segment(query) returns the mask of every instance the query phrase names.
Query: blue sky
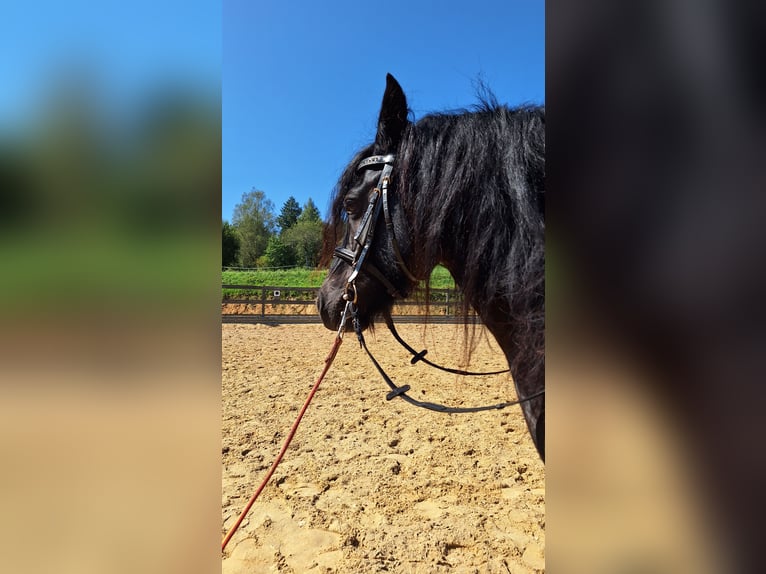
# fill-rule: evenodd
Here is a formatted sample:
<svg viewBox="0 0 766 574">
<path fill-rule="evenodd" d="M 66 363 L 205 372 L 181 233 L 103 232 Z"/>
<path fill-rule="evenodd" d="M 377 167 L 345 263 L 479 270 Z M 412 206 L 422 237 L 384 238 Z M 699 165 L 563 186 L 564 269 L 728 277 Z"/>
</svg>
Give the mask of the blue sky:
<svg viewBox="0 0 766 574">
<path fill-rule="evenodd" d="M 229 221 L 241 195 L 253 188 L 263 190 L 278 212 L 289 196 L 294 196 L 302 206 L 310 196 L 325 216 L 336 179 L 355 151 L 372 140 L 387 72 L 392 73 L 401 83 L 416 118 L 433 111 L 465 107 L 476 103 L 474 81 L 481 75 L 500 101 L 511 104 L 544 102 L 544 2 L 513 0 L 422 2 L 391 0 L 380 4 L 351 1 L 318 2 L 274 0 L 225 0 L 223 8 L 223 59 L 222 78 L 223 141 L 222 216 Z"/>
<path fill-rule="evenodd" d="M 219 0 L 186 1 L 182 0 L 133 0 L 129 2 L 77 0 L 62 2 L 31 0 L 27 2 L 5 2 L 2 12 L 3 25 L 0 37 L 0 129 L 28 124 L 55 95 L 55 88 L 72 73 L 86 73 L 99 91 L 95 95 L 108 105 L 123 109 L 135 107 L 154 90 L 175 84 L 186 89 L 215 93 L 220 89 L 222 49 L 221 36 L 222 7 Z"/>
</svg>

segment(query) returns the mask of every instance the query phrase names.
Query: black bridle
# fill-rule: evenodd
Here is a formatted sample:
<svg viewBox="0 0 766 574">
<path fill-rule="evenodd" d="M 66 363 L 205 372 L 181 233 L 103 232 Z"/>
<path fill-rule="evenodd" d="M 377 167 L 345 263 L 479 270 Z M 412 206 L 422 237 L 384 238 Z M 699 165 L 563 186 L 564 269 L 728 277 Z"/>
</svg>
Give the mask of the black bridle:
<svg viewBox="0 0 766 574">
<path fill-rule="evenodd" d="M 371 195 L 365 213 L 353 238 L 354 250 L 344 247 L 335 247 L 334 256 L 352 266 L 352 271 L 347 280 L 343 298 L 346 302 L 341 318 L 337 337 L 342 337 L 349 312 L 352 318 L 354 330 L 361 346 L 370 358 L 376 368 L 391 389 L 386 398 L 390 400 L 398 396 L 412 405 L 439 412 L 452 413 L 466 413 L 500 409 L 529 401 L 543 395 L 544 390 L 518 400 L 491 405 L 476 407 L 450 407 L 434 403 L 419 401 L 405 394 L 411 388 L 409 385 L 397 386 L 385 372 L 367 347 L 357 315 L 358 294 L 355 283 L 358 276 L 363 269 L 380 282 L 392 297 L 397 298 L 402 297 L 390 280 L 367 259 L 374 236 L 374 231 L 381 211 L 383 211 L 386 226 L 393 250 L 399 267 L 411 282 L 416 283 L 417 279 L 410 271 L 403 259 L 394 233 L 394 229 L 388 204 L 388 192 L 395 154 L 369 156 L 356 166 L 356 171 L 372 166 L 383 166 L 378 182 Z M 435 368 L 455 374 L 479 376 L 501 374 L 510 370 L 479 373 L 447 368 L 440 366 L 425 359 L 426 350 L 418 352 L 408 345 L 397 333 L 389 313 L 385 317 L 387 326 L 396 340 L 413 355 L 411 364 L 421 361 Z"/>
<path fill-rule="evenodd" d="M 353 238 L 354 250 L 344 247 L 335 247 L 334 256 L 348 263 L 352 268 L 352 272 L 348 277 L 344 299 L 356 301 L 356 292 L 355 281 L 364 266 L 366 272 L 383 284 L 389 294 L 395 298 L 400 298 L 401 294 L 387 277 L 370 262 L 366 261 L 374 236 L 374 230 L 382 210 L 393 250 L 399 267 L 411 282 L 417 282 L 417 278 L 411 273 L 403 259 L 394 232 L 393 224 L 388 203 L 388 192 L 395 154 L 371 156 L 361 161 L 356 168 L 356 172 L 371 166 L 383 166 L 378 182 L 371 194 L 366 211 Z"/>
</svg>

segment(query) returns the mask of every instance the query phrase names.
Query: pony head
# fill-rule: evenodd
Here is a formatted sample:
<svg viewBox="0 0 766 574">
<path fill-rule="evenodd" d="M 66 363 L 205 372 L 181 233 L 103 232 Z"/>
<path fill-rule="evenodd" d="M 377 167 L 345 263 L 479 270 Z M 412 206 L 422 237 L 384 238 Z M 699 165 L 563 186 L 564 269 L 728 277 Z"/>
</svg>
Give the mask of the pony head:
<svg viewBox="0 0 766 574">
<path fill-rule="evenodd" d="M 329 222 L 325 231 L 324 261 L 333 258 L 329 273 L 318 294 L 317 305 L 325 327 L 338 330 L 347 299 L 354 302 L 360 326 L 365 328 L 372 324 L 375 316 L 390 311 L 395 299 L 406 296 L 417 281 L 407 266 L 412 252 L 406 217 L 403 212 L 400 199 L 397 195 L 397 152 L 409 124 L 406 97 L 397 81 L 389 73 L 379 115 L 375 141 L 360 151 L 346 167 L 337 186 Z"/>
</svg>

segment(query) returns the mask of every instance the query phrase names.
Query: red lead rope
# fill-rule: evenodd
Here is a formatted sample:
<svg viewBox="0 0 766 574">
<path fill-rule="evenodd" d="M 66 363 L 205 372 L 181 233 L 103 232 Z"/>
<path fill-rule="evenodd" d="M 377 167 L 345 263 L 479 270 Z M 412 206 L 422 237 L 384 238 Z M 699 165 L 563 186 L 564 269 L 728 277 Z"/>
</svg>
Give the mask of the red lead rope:
<svg viewBox="0 0 766 574">
<path fill-rule="evenodd" d="M 277 468 L 297 430 L 298 426 L 308 407 L 314 395 L 318 389 L 324 377 L 328 371 L 337 353 L 342 342 L 342 337 L 338 335 L 325 361 L 325 366 L 311 390 L 290 431 L 277 457 L 260 485 L 250 499 L 235 523 L 223 539 L 222 544 L 222 551 L 225 549 L 227 544 L 239 527 L 241 523 Z"/>
</svg>

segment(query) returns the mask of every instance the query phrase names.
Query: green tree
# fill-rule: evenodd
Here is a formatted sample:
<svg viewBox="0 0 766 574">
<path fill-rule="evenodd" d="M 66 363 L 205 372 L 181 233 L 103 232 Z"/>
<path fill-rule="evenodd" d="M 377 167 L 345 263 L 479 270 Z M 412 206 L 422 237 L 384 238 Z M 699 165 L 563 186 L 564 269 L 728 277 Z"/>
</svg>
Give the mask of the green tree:
<svg viewBox="0 0 766 574">
<path fill-rule="evenodd" d="M 276 224 L 280 229 L 280 233 L 284 233 L 288 229 L 292 227 L 297 222 L 299 217 L 301 214 L 301 208 L 296 199 L 292 196 L 290 196 L 283 206 L 279 215 L 276 220 Z"/>
<path fill-rule="evenodd" d="M 321 215 L 318 209 L 311 198 L 308 199 L 296 221 L 300 222 L 321 222 Z"/>
<path fill-rule="evenodd" d="M 291 267 L 296 265 L 296 254 L 294 248 L 290 245 L 285 244 L 279 236 L 275 234 L 270 237 L 265 253 L 267 265 L 271 267 Z"/>
<path fill-rule="evenodd" d="M 273 203 L 267 199 L 264 192 L 253 188 L 251 191 L 243 194 L 241 202 L 235 206 L 232 223 L 236 227 L 240 242 L 239 262 L 241 266 L 248 267 L 256 266 L 258 258 L 264 254 L 270 238 L 274 231 Z"/>
<path fill-rule="evenodd" d="M 236 264 L 240 245 L 238 236 L 235 229 L 228 221 L 222 220 L 222 267 L 232 266 Z"/>
<path fill-rule="evenodd" d="M 286 231 L 283 235 L 283 239 L 284 243 L 292 247 L 295 251 L 298 263 L 307 267 L 316 267 L 318 263 L 322 246 L 322 242 L 323 224 L 321 220 L 299 220 L 295 225 Z"/>
</svg>

